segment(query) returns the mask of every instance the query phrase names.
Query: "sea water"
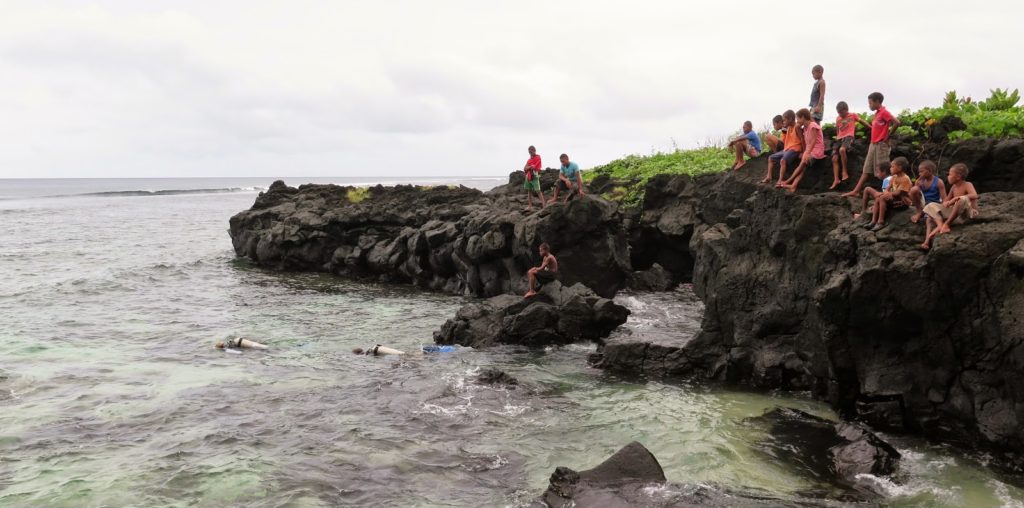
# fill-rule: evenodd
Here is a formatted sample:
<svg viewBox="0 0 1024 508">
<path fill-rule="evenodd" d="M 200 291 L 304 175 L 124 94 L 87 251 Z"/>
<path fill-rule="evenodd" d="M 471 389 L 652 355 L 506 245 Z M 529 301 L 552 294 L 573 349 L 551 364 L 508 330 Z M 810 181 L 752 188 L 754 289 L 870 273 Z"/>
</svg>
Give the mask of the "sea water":
<svg viewBox="0 0 1024 508">
<path fill-rule="evenodd" d="M 412 352 L 431 342 L 431 334 L 468 299 L 399 286 L 355 282 L 323 274 L 276 273 L 235 260 L 227 230 L 228 217 L 247 208 L 272 179 L 253 179 L 95 180 L 0 180 L 0 506 L 520 506 L 542 492 L 554 467 L 589 468 L 635 439 L 654 452 L 672 483 L 716 485 L 780 497 L 824 501 L 835 493 L 792 464 L 779 463 L 755 450 L 765 436 L 743 420 L 780 404 L 834 419 L 828 406 L 797 394 L 757 393 L 700 384 L 623 379 L 586 366 L 592 343 L 537 350 L 507 347 L 404 358 L 356 356 L 350 350 L 380 344 Z M 900 472 L 893 479 L 861 478 L 889 506 L 1022 506 L 1018 480 L 996 476 L 977 458 L 913 438 L 886 435 L 905 455 Z M 617 299 L 635 312 L 619 333 L 693 335 L 699 328 L 701 305 L 686 286 L 664 294 L 622 294 Z M 515 389 L 474 384 L 473 377 L 484 368 L 500 368 L 521 381 Z M 272 346 L 269 351 L 224 352 L 214 342 L 241 335 Z M 371 184 L 373 178 L 287 179 L 292 186 L 309 181 Z M 416 183 L 461 183 L 485 188 L 501 181 L 440 179 Z M 652 499 L 671 499 L 671 488 L 652 491 Z"/>
</svg>

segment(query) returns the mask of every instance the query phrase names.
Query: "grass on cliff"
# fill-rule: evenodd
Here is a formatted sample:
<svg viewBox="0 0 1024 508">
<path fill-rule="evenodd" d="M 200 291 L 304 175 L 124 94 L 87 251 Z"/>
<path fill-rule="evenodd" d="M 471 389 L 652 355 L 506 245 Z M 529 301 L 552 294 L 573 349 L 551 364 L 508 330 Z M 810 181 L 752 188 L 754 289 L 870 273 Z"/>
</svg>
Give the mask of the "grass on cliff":
<svg viewBox="0 0 1024 508">
<path fill-rule="evenodd" d="M 917 111 L 903 110 L 899 115 L 902 124 L 896 131 L 896 135 L 919 140 L 934 139 L 931 135 L 934 126 L 941 124 L 945 129 L 947 140 L 953 142 L 976 137 L 1003 138 L 1024 136 L 1024 106 L 1020 105 L 1020 93 L 1016 88 L 1012 91 L 995 88 L 986 100 L 975 101 L 969 97 L 960 98 L 954 90 L 946 94 L 940 107 L 924 108 Z M 650 177 L 660 174 L 683 174 L 694 175 L 723 171 L 731 166 L 734 155 L 721 146 L 709 146 L 703 148 L 666 152 L 656 152 L 646 156 L 630 155 L 584 172 L 584 180 L 589 183 L 599 176 L 608 175 L 617 184 L 601 196 L 607 199 L 617 201 L 627 207 L 642 205 L 644 187 Z M 866 121 L 871 122 L 874 115 L 860 114 Z M 864 129 L 858 126 L 858 136 L 866 136 Z M 825 124 L 826 128 L 831 127 L 834 133 L 834 124 Z"/>
<path fill-rule="evenodd" d="M 694 175 L 724 171 L 731 166 L 734 156 L 725 148 L 714 146 L 688 150 L 677 150 L 670 152 L 655 152 L 648 156 L 630 155 L 597 167 L 583 173 L 585 181 L 589 182 L 600 175 L 606 175 L 617 181 L 621 181 L 624 185 L 617 186 L 602 196 L 607 199 L 618 201 L 627 206 L 637 206 L 642 202 L 644 186 L 650 177 L 660 174 L 683 174 Z"/>
</svg>

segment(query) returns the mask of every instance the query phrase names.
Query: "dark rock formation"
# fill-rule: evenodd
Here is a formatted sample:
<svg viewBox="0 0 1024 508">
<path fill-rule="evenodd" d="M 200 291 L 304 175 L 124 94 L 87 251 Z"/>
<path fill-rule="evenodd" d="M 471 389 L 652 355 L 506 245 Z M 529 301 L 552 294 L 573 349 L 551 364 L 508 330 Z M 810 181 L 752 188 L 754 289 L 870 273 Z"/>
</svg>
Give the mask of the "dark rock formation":
<svg viewBox="0 0 1024 508">
<path fill-rule="evenodd" d="M 635 271 L 627 277 L 627 287 L 634 290 L 643 291 L 667 291 L 678 285 L 679 281 L 674 275 L 659 264 L 655 263 L 651 268 L 641 271 Z"/>
<path fill-rule="evenodd" d="M 532 346 L 541 346 L 553 344 L 567 344 L 581 339 L 596 340 L 606 336 L 614 329 L 626 321 L 629 310 L 607 299 L 600 297 L 581 284 L 566 288 L 556 280 L 543 286 L 536 296 L 526 299 L 516 295 L 500 295 L 478 303 L 472 303 L 463 307 L 434 334 L 434 341 L 439 344 L 457 344 L 476 348 L 491 346 L 499 343 Z"/>
<path fill-rule="evenodd" d="M 595 468 L 579 472 L 566 467 L 558 467 L 550 478 L 550 485 L 541 498 L 543 503 L 552 507 L 565 507 L 569 506 L 584 507 L 591 506 L 596 507 L 631 506 L 628 500 L 615 490 L 630 484 L 664 484 L 666 480 L 663 470 L 655 457 L 641 443 L 631 442 Z"/>
<path fill-rule="evenodd" d="M 701 333 L 691 341 L 608 344 L 595 359 L 600 367 L 656 375 L 695 375 L 768 389 L 809 390 L 831 401 L 844 415 L 863 419 L 879 427 L 919 432 L 940 440 L 1024 451 L 1024 256 L 1024 192 L 990 192 L 981 194 L 982 217 L 968 225 L 956 224 L 952 233 L 938 237 L 930 253 L 919 250 L 925 227 L 909 223 L 910 210 L 893 214 L 886 229 L 875 233 L 853 226 L 850 214 L 860 203 L 812 191 L 832 181 L 823 167 L 817 180 L 807 180 L 810 190 L 791 195 L 756 183 L 764 170 L 763 160 L 754 160 L 739 172 L 695 179 L 674 177 L 679 196 L 701 196 L 699 200 L 680 199 L 671 206 L 679 216 L 695 216 L 690 246 L 694 260 L 693 283 L 707 307 Z M 1017 150 L 1015 141 L 981 142 L 945 147 L 948 152 L 977 156 L 974 168 L 979 188 L 1001 182 L 1013 189 L 1024 168 L 1024 158 L 995 165 L 996 155 L 1009 158 Z M 944 158 L 945 167 L 957 159 Z"/>
<path fill-rule="evenodd" d="M 901 456 L 897 450 L 880 438 L 860 425 L 841 422 L 833 422 L 792 408 L 775 408 L 758 417 L 747 419 L 748 424 L 764 427 L 768 437 L 756 444 L 756 448 L 781 463 L 789 465 L 821 482 L 831 483 L 870 498 L 874 494 L 857 481 L 857 475 L 890 476 L 897 470 Z"/>
<path fill-rule="evenodd" d="M 466 188 L 398 186 L 362 189 L 329 185 L 304 185 L 295 190 L 278 181 L 257 199 L 253 207 L 230 218 L 230 233 L 236 254 L 262 266 L 285 270 L 324 271 L 359 277 L 373 277 L 385 281 L 414 283 L 419 286 L 459 294 L 486 296 L 526 292 L 526 269 L 539 263 L 537 248 L 543 241 L 549 243 L 560 262 L 561 279 L 570 285 L 581 281 L 600 295 L 611 297 L 623 285 L 630 270 L 626 236 L 615 204 L 590 196 L 530 214 L 523 213 L 521 172 L 512 175 L 512 183 L 486 193 Z M 542 181 L 550 185 L 556 170 L 543 173 Z"/>
</svg>

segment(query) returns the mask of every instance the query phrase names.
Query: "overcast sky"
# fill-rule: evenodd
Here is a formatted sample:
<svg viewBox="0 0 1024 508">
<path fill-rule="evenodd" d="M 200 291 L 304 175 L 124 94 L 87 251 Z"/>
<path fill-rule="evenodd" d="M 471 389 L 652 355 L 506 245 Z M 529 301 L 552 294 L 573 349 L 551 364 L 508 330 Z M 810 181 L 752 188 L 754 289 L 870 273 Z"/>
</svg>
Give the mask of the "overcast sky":
<svg viewBox="0 0 1024 508">
<path fill-rule="evenodd" d="M 695 146 L 735 131 L 747 118 L 760 127 L 781 110 L 806 106 L 812 82 L 809 68 L 822 63 L 827 83 L 826 122 L 834 118 L 834 102 L 845 99 L 854 111 L 866 110 L 866 94 L 878 90 L 892 111 L 938 104 L 947 89 L 984 99 L 990 87 L 1024 87 L 1023 2 L 863 1 L 834 2 L 530 1 L 159 1 L 0 1 L 0 177 L 333 176 L 503 175 L 524 165 L 526 145 L 535 144 L 549 167 L 565 151 L 585 169 L 626 154 Z"/>
</svg>

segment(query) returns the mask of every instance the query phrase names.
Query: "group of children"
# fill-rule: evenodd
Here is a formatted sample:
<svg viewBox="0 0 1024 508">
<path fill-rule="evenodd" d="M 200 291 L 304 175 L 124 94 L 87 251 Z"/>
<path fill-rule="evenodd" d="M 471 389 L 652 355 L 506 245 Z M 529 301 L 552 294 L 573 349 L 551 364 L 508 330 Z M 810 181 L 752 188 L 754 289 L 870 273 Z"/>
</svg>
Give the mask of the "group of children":
<svg viewBox="0 0 1024 508">
<path fill-rule="evenodd" d="M 560 155 L 561 166 L 559 172 L 559 177 L 550 200 L 546 201 L 540 183 L 540 173 L 543 169 L 541 158 L 533 145 L 528 147 L 529 158 L 523 169 L 525 174 L 524 187 L 526 191 L 528 205 L 526 211 L 533 211 L 533 194 L 536 193 L 539 199 L 542 210 L 547 204 L 556 202 L 560 192 L 564 192 L 566 202 L 575 195 L 581 197 L 585 196 L 581 172 L 577 163 L 570 161 L 568 155 L 564 153 Z"/>
<path fill-rule="evenodd" d="M 859 219 L 862 226 L 878 231 L 886 227 L 886 218 L 890 210 L 901 210 L 913 206 L 916 212 L 911 216 L 912 223 L 919 223 L 922 217 L 926 219 L 926 229 L 921 249 L 930 250 L 935 235 L 949 233 L 952 225 L 958 218 L 964 221 L 977 218 L 979 214 L 977 190 L 966 179 L 970 170 L 965 164 L 957 163 L 950 168 L 948 176 L 949 188 L 936 174 L 936 164 L 930 160 L 923 160 L 918 167 L 918 178 L 913 183 L 907 174 L 911 163 L 904 157 L 898 157 L 890 161 L 880 161 L 876 167 L 875 176 L 883 181 L 881 191 L 868 187 L 864 189 L 862 195 L 862 212 L 854 215 L 854 221 Z M 873 203 L 869 211 L 868 202 L 872 199 Z"/>
<path fill-rule="evenodd" d="M 892 134 L 901 122 L 883 106 L 884 96 L 877 91 L 868 96 L 869 107 L 875 114 L 870 124 L 849 110 L 847 103 L 842 101 L 837 104 L 836 138 L 831 145 L 833 173 L 832 191 L 849 178 L 848 159 L 858 123 L 870 131 L 870 142 L 861 174 L 855 187 L 842 197 L 862 196 L 862 212 L 854 215 L 855 220 L 860 219 L 862 225 L 876 232 L 886 226 L 886 217 L 890 211 L 915 207 L 916 212 L 910 219 L 917 224 L 923 216 L 926 220 L 926 233 L 921 249 L 929 250 L 935 235 L 949 233 L 951 223 L 959 218 L 963 220 L 976 218 L 978 214 L 978 195 L 972 184 L 966 181 L 968 170 L 965 164 L 956 164 L 949 169 L 949 189 L 936 174 L 936 165 L 928 159 L 920 163 L 916 183 L 909 178 L 910 163 L 904 156 L 890 160 Z M 825 157 L 823 135 L 820 125 L 825 89 L 822 66 L 816 66 L 811 70 L 814 80 L 809 107 L 795 111 L 789 110 L 773 118 L 773 130 L 764 135 L 763 145 L 749 120 L 742 125 L 743 134 L 728 143 L 736 156 L 733 169 L 737 170 L 745 165 L 744 156 L 758 157 L 764 144 L 770 152 L 766 174 L 761 183 L 771 183 L 775 166 L 779 166 L 779 176 L 775 186 L 794 193 L 808 166 Z M 872 174 L 883 181 L 881 191 L 865 186 Z M 795 168 L 787 179 L 787 170 L 795 164 Z"/>
</svg>

